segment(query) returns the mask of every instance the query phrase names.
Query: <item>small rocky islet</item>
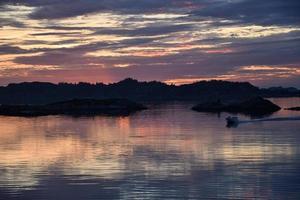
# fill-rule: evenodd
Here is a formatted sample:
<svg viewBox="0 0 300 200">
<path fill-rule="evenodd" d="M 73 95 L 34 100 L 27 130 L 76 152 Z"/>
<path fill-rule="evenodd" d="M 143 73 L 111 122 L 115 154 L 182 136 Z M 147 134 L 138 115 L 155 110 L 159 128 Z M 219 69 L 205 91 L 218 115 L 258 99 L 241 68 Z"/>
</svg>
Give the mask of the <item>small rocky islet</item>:
<svg viewBox="0 0 300 200">
<path fill-rule="evenodd" d="M 253 97 L 248 99 L 236 101 L 227 102 L 219 99 L 200 103 L 193 107 L 191 109 L 200 112 L 222 112 L 239 113 L 253 115 L 263 115 L 270 114 L 277 111 L 281 109 L 278 105 L 275 104 L 268 100 L 261 97 Z"/>
<path fill-rule="evenodd" d="M 295 107 L 285 108 L 285 110 L 298 111 L 300 111 L 300 105 L 299 107 Z"/>
<path fill-rule="evenodd" d="M 72 100 L 64 101 L 47 104 L 41 105 L 0 105 L 0 115 L 13 116 L 35 116 L 58 115 L 70 115 L 74 116 L 91 115 L 104 115 L 121 116 L 125 116 L 137 111 L 147 109 L 144 105 L 125 99 L 106 99 L 102 100 L 92 99 L 74 99 Z"/>
</svg>

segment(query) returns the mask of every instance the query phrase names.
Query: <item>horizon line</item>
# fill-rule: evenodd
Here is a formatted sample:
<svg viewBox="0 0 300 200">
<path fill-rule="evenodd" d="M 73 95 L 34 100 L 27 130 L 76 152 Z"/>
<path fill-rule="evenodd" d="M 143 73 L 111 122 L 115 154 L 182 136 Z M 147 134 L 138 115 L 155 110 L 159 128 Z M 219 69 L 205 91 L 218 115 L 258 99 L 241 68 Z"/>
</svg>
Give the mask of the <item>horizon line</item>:
<svg viewBox="0 0 300 200">
<path fill-rule="evenodd" d="M 248 81 L 236 81 L 220 79 L 206 79 L 196 80 L 192 82 L 184 83 L 176 83 L 172 82 L 169 80 L 164 81 L 156 80 L 140 80 L 135 78 L 129 77 L 117 81 L 113 82 L 106 82 L 108 83 L 102 82 L 87 82 L 83 81 L 73 82 L 62 82 L 40 81 L 32 81 L 12 82 L 5 85 L 0 85 L 0 87 L 7 87 L 10 85 L 16 84 L 33 83 L 48 83 L 56 85 L 63 84 L 72 84 L 74 85 L 83 84 L 98 85 L 96 84 L 110 85 L 119 83 L 123 81 L 129 80 L 136 81 L 139 83 L 146 83 L 157 82 L 165 84 L 171 86 L 175 86 L 190 85 L 202 82 L 211 82 L 216 81 L 221 82 L 240 83 L 247 83 L 251 85 L 262 89 L 265 88 L 274 88 L 272 87 L 279 88 L 277 87 L 286 88 L 294 88 L 300 90 L 298 89 L 300 88 L 291 86 L 285 87 L 279 85 L 277 86 L 262 87 L 258 86 Z"/>
</svg>

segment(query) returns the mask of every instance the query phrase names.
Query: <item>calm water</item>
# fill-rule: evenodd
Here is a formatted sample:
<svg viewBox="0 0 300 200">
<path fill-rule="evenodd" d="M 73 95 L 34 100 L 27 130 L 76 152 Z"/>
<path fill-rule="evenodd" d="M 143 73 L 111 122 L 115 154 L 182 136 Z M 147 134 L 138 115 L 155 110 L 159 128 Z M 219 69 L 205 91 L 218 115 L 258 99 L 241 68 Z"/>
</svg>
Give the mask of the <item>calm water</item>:
<svg viewBox="0 0 300 200">
<path fill-rule="evenodd" d="M 220 115 L 199 113 L 188 110 L 193 104 L 183 103 L 170 103 L 154 106 L 150 104 L 151 109 L 140 112 L 128 117 L 110 117 L 76 118 L 57 116 L 33 118 L 0 117 L 0 199 L 51 199 L 55 200 L 80 199 L 84 200 L 93 199 L 248 199 L 300 199 L 300 121 L 272 122 L 262 122 L 250 124 L 243 124 L 237 128 L 226 128 L 224 118 L 229 115 L 225 113 Z M 271 99 L 275 102 L 284 107 L 300 105 L 300 98 Z M 300 116 L 300 112 L 292 111 L 280 111 L 273 116 L 287 116 L 296 115 Z"/>
</svg>

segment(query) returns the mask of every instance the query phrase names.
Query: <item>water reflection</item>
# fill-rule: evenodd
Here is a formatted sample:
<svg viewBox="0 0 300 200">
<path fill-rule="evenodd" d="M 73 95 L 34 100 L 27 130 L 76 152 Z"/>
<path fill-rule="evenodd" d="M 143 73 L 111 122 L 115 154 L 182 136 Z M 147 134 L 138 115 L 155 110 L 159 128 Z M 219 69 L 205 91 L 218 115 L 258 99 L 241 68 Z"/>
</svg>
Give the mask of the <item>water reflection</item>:
<svg viewBox="0 0 300 200">
<path fill-rule="evenodd" d="M 129 117 L 100 117 L 88 118 L 50 117 L 28 118 L 0 117 L 0 199 L 137 199 L 157 199 L 162 198 L 177 199 L 206 199 L 210 198 L 227 199 L 282 199 L 287 196 L 291 199 L 298 199 L 300 195 L 299 149 L 300 139 L 298 132 L 300 126 L 299 122 L 286 122 L 245 124 L 236 129 L 225 129 L 225 118 L 228 114 L 214 115 L 189 111 L 191 105 L 184 103 L 170 103 L 165 105 L 151 106 L 151 109 L 137 113 Z M 290 100 L 281 100 L 281 104 L 290 104 Z M 274 115 L 287 115 L 287 111 L 282 111 Z"/>
</svg>

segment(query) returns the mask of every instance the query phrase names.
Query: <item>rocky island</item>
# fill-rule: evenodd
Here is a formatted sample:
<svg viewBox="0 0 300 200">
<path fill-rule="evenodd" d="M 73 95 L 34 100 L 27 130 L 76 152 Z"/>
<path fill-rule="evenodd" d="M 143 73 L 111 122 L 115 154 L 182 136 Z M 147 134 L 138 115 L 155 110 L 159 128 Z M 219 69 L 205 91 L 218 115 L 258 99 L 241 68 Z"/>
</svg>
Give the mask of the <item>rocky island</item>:
<svg viewBox="0 0 300 200">
<path fill-rule="evenodd" d="M 270 114 L 277 111 L 281 109 L 280 107 L 270 101 L 265 99 L 261 97 L 256 97 L 248 99 L 239 101 L 235 101 L 227 102 L 220 100 L 203 102 L 191 108 L 194 110 L 200 112 L 221 112 L 240 113 L 252 115 L 263 115 Z"/>
<path fill-rule="evenodd" d="M 72 100 L 64 101 L 53 103 L 41 105 L 0 105 L 0 115 L 13 116 L 34 116 L 57 115 L 70 115 L 74 116 L 89 115 L 114 115 L 121 116 L 128 115 L 134 112 L 146 109 L 146 107 L 140 104 L 124 99 L 107 99 L 103 100 L 91 99 L 74 99 Z"/>
</svg>

